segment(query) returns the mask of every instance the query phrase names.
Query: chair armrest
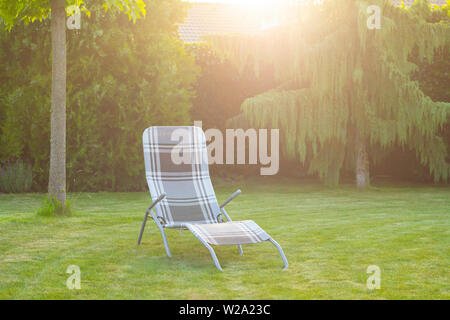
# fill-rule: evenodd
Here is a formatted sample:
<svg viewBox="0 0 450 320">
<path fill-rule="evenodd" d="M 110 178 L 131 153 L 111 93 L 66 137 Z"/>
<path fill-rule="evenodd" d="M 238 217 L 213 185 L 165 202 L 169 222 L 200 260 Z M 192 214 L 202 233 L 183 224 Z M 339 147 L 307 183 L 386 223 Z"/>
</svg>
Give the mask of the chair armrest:
<svg viewBox="0 0 450 320">
<path fill-rule="evenodd" d="M 231 195 L 228 199 L 223 202 L 220 206 L 221 209 L 225 206 L 235 198 L 241 193 L 241 189 L 240 191 L 239 189 Z"/>
<path fill-rule="evenodd" d="M 146 211 L 148 213 L 150 213 L 153 208 L 162 200 L 166 197 L 166 194 L 164 193 L 160 195 L 155 202 L 152 203 Z"/>
</svg>

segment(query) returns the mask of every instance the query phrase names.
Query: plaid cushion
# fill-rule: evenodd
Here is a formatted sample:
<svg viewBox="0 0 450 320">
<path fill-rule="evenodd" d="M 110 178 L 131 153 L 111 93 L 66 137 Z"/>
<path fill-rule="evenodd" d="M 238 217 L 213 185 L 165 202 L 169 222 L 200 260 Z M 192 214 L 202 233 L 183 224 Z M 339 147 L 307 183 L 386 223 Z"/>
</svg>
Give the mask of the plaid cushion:
<svg viewBox="0 0 450 320">
<path fill-rule="evenodd" d="M 268 240 L 271 237 L 254 222 L 250 220 L 244 220 L 246 221 L 241 221 L 210 224 L 188 224 L 187 228 L 199 238 L 212 245 L 227 245 L 246 244 L 257 243 Z"/>
<path fill-rule="evenodd" d="M 167 195 L 155 208 L 157 215 L 165 219 L 165 227 L 185 227 L 187 223 L 217 223 L 217 216 L 220 212 L 214 190 L 210 180 L 207 157 L 205 136 L 200 127 L 148 127 L 143 134 L 143 144 L 147 183 L 154 202 L 163 192 Z M 182 163 L 176 163 L 173 158 L 174 154 L 183 157 L 186 161 Z"/>
</svg>

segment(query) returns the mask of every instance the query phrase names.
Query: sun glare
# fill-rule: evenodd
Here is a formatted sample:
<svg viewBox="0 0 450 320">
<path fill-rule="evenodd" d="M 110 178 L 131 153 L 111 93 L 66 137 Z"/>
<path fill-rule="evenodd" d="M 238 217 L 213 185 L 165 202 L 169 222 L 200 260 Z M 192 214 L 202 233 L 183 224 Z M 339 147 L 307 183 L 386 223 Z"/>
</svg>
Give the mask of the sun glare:
<svg viewBox="0 0 450 320">
<path fill-rule="evenodd" d="M 190 2 L 217 3 L 224 3 L 229 4 L 238 5 L 254 9 L 263 8 L 277 8 L 284 5 L 294 3 L 299 1 L 297 0 L 188 0 L 186 1 Z"/>
<path fill-rule="evenodd" d="M 299 4 L 299 0 L 186 0 L 184 1 L 199 3 L 214 3 L 235 5 L 240 12 L 244 11 L 259 21 L 260 29 L 264 30 L 279 26 L 282 22 L 286 22 L 290 21 L 295 11 L 291 8 Z"/>
</svg>

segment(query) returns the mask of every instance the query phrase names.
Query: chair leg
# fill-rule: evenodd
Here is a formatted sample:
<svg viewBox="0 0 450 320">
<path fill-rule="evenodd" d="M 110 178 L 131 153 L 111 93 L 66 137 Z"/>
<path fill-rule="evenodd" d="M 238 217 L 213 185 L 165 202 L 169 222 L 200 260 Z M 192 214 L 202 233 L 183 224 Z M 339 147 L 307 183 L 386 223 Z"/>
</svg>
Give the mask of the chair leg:
<svg viewBox="0 0 450 320">
<path fill-rule="evenodd" d="M 166 251 L 168 257 L 171 257 L 171 255 L 168 243 L 163 226 L 160 223 L 156 216 L 152 211 L 151 214 L 160 231 L 162 235 L 162 236 Z"/>
<path fill-rule="evenodd" d="M 279 252 L 284 263 L 284 265 L 283 269 L 287 269 L 288 267 L 288 262 L 283 251 L 281 247 L 274 239 L 270 238 L 269 241 L 274 244 L 277 248 Z"/>
<path fill-rule="evenodd" d="M 188 227 L 188 228 L 197 238 L 209 251 L 216 266 L 218 270 L 223 271 L 223 270 L 212 247 L 209 244 L 199 237 Z"/>
<path fill-rule="evenodd" d="M 140 232 L 138 237 L 138 241 L 137 244 L 140 245 L 143 234 L 145 227 L 148 216 L 148 214 L 146 211 L 144 218 L 144 219 L 141 226 Z"/>
<path fill-rule="evenodd" d="M 213 249 L 209 244 L 200 240 L 206 247 L 209 251 L 216 266 L 218 270 L 223 271 L 222 267 L 221 266 Z"/>
<path fill-rule="evenodd" d="M 171 257 L 171 254 L 168 243 L 165 233 L 164 229 L 160 226 L 159 227 L 159 228 L 161 232 L 163 239 L 163 240 L 168 257 Z"/>
</svg>

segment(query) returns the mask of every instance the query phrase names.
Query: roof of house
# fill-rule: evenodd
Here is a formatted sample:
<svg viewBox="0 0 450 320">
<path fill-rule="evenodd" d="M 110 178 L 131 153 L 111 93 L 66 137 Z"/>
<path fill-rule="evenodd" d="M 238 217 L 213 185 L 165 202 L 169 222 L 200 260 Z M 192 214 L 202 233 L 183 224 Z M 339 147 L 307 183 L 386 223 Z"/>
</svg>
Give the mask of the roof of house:
<svg viewBox="0 0 450 320">
<path fill-rule="evenodd" d="M 255 14 L 254 9 L 234 3 L 212 2 L 197 2 L 191 1 L 191 7 L 188 11 L 188 15 L 184 23 L 179 25 L 179 34 L 181 39 L 187 43 L 199 42 L 203 36 L 215 34 L 252 33 L 256 33 L 275 24 L 279 21 L 286 21 L 291 18 L 285 16 L 286 12 L 261 11 Z M 447 4 L 447 0 L 431 0 L 431 2 L 440 6 Z M 415 1 L 413 0 L 403 0 L 408 7 Z M 402 0 L 391 0 L 398 5 Z"/>
<path fill-rule="evenodd" d="M 191 7 L 188 11 L 188 15 L 184 23 L 179 25 L 179 35 L 184 42 L 198 42 L 202 36 L 211 34 L 248 33 L 253 33 L 259 31 L 259 22 L 256 17 L 243 7 L 236 4 L 218 3 L 211 3 L 201 2 L 199 3 L 193 3 Z"/>
<path fill-rule="evenodd" d="M 430 2 L 439 6 L 441 6 L 447 4 L 447 0 L 431 0 Z M 403 0 L 406 6 L 410 7 L 415 0 Z M 399 5 L 400 4 L 402 0 L 392 0 L 393 3 L 397 5 Z"/>
</svg>

